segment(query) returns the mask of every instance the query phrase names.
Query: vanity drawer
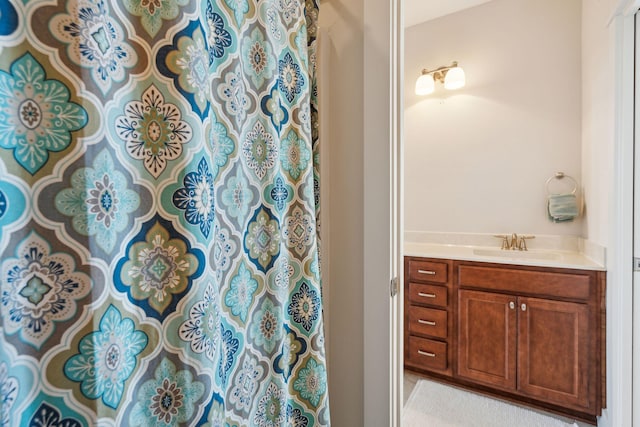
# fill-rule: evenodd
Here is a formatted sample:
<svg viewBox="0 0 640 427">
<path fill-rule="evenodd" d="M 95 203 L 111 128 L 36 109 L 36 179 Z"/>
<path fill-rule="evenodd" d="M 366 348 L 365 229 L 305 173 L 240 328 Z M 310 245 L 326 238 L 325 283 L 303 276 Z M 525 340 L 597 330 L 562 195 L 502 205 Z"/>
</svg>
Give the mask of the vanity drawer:
<svg viewBox="0 0 640 427">
<path fill-rule="evenodd" d="M 409 286 L 409 300 L 413 303 L 431 305 L 447 308 L 447 293 L 448 289 L 446 287 L 433 285 L 410 283 Z"/>
<path fill-rule="evenodd" d="M 539 296 L 571 299 L 576 300 L 588 300 L 591 292 L 591 287 L 594 282 L 590 273 L 564 273 L 544 270 L 536 271 L 498 267 L 490 267 L 475 265 L 464 265 L 458 265 L 458 284 L 460 288 L 471 289 L 479 289 Z"/>
<path fill-rule="evenodd" d="M 412 334 L 426 335 L 434 337 L 447 338 L 447 311 L 443 310 L 433 309 L 414 306 L 409 306 L 409 333 Z"/>
<path fill-rule="evenodd" d="M 409 277 L 410 281 L 438 283 L 446 284 L 448 280 L 448 264 L 444 262 L 426 261 L 412 259 L 409 263 Z"/>
<path fill-rule="evenodd" d="M 447 359 L 447 343 L 411 336 L 409 338 L 409 352 L 408 359 L 411 365 L 426 369 L 431 369 L 446 370 L 448 366 Z"/>
</svg>

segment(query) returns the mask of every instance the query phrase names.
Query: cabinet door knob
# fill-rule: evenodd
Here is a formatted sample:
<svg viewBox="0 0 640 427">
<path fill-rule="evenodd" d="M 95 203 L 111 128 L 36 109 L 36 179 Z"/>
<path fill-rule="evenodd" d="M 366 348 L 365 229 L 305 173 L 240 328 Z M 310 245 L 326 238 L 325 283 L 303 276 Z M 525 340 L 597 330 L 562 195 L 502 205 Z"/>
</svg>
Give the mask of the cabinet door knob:
<svg viewBox="0 0 640 427">
<path fill-rule="evenodd" d="M 515 304 L 512 300 L 509 304 L 509 308 L 513 310 L 514 308 L 515 310 Z"/>
<path fill-rule="evenodd" d="M 526 311 L 527 307 L 525 303 L 522 303 L 521 305 L 521 309 L 523 312 Z"/>
</svg>

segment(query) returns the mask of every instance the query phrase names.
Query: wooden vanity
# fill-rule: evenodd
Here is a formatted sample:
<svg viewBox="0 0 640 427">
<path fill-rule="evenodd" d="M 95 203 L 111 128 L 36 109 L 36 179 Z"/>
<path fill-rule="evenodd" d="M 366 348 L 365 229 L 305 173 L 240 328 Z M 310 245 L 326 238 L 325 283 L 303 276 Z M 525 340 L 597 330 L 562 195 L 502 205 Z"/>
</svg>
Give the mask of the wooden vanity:
<svg viewBox="0 0 640 427">
<path fill-rule="evenodd" d="M 557 413 L 594 424 L 605 403 L 605 271 L 516 265 L 406 256 L 405 260 L 404 297 L 405 317 L 404 340 L 405 368 L 429 377 L 453 383 L 487 394 Z"/>
</svg>

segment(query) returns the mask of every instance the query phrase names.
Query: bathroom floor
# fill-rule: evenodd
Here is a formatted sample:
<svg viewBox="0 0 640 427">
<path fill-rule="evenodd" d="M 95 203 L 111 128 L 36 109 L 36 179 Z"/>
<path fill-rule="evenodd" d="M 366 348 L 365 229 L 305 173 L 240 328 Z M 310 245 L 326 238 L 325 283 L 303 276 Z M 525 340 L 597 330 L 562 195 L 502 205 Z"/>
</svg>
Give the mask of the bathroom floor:
<svg viewBox="0 0 640 427">
<path fill-rule="evenodd" d="M 421 377 L 409 371 L 404 370 L 404 381 L 403 383 L 404 393 L 403 397 L 405 405 L 407 401 L 417 382 Z"/>
<path fill-rule="evenodd" d="M 404 370 L 404 380 L 403 384 L 404 392 L 404 403 L 405 405 L 418 380 L 422 379 L 424 378 L 409 371 Z M 594 427 L 588 424 L 563 417 L 557 415 L 544 412 L 544 414 L 557 418 L 565 422 L 570 424 L 574 422 L 580 427 Z"/>
</svg>

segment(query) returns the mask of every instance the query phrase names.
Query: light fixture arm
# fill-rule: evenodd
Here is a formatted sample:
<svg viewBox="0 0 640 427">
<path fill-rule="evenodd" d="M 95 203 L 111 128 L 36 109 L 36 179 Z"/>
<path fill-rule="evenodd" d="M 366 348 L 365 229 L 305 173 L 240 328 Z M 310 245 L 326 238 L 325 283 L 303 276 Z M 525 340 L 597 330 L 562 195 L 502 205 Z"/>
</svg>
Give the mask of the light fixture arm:
<svg viewBox="0 0 640 427">
<path fill-rule="evenodd" d="M 437 80 L 443 83 L 446 75 L 449 70 L 458 66 L 458 62 L 457 61 L 453 61 L 451 66 L 442 66 L 438 68 L 433 70 L 423 69 L 422 71 L 422 75 L 433 74 L 434 80 Z"/>
</svg>

